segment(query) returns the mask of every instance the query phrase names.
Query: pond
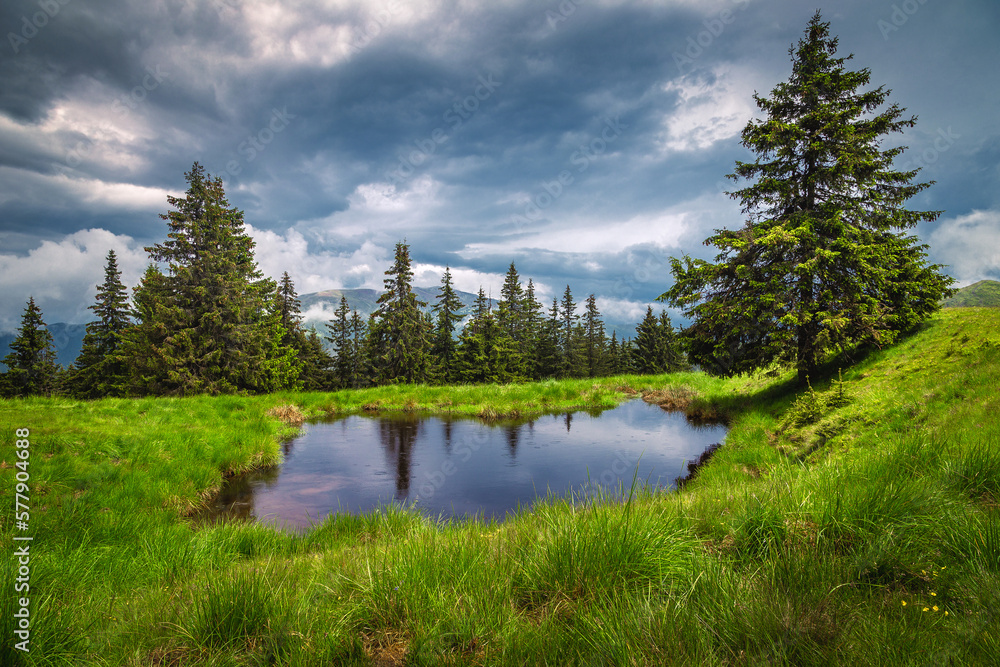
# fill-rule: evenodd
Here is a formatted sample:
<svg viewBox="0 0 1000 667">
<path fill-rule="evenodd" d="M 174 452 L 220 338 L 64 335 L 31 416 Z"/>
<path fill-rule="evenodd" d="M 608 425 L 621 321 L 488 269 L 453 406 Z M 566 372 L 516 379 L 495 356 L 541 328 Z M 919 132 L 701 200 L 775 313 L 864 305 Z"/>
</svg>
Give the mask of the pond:
<svg viewBox="0 0 1000 667">
<path fill-rule="evenodd" d="M 551 414 L 529 420 L 489 422 L 468 418 L 434 417 L 399 414 L 372 416 L 357 415 L 303 425 L 300 435 L 284 445 L 284 460 L 281 465 L 228 480 L 221 494 L 203 517 L 211 521 L 236 518 L 256 519 L 289 527 L 307 527 L 333 512 L 365 513 L 387 503 L 413 504 L 430 517 L 480 516 L 502 520 L 507 513 L 547 495 L 592 495 L 598 490 L 628 492 L 636 475 L 638 482 L 670 489 L 687 470 L 685 463 L 696 460 L 710 445 L 723 441 L 725 426 L 693 424 L 681 412 L 670 412 L 636 399 L 607 410 Z"/>
</svg>

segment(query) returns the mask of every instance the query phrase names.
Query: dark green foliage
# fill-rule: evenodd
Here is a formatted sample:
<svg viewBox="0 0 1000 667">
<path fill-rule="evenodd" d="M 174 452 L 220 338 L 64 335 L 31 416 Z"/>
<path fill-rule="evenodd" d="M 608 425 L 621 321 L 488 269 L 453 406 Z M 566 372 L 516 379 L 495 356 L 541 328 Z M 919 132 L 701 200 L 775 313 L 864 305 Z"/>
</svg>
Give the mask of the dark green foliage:
<svg viewBox="0 0 1000 667">
<path fill-rule="evenodd" d="M 430 368 L 430 327 L 420 309 L 427 304 L 418 300 L 411 287 L 413 277 L 408 245 L 400 241 L 396 246 L 394 265 L 386 271 L 384 283 L 386 291 L 378 300 L 379 308 L 371 317 L 368 335 L 368 359 L 372 366 L 375 381 L 379 384 L 424 382 L 427 378 Z"/>
<path fill-rule="evenodd" d="M 42 314 L 31 296 L 26 306 L 16 338 L 10 345 L 12 351 L 2 360 L 8 369 L 3 378 L 2 392 L 6 396 L 50 395 L 57 389 L 61 368 L 55 363 L 56 356 L 52 336 L 42 318 Z"/>
<path fill-rule="evenodd" d="M 582 377 L 585 373 L 581 355 L 582 341 L 580 340 L 578 328 L 579 316 L 576 312 L 576 304 L 572 296 L 570 286 L 567 285 L 560 305 L 559 314 L 560 321 L 559 328 L 559 338 L 560 354 L 559 377 Z"/>
<path fill-rule="evenodd" d="M 327 388 L 331 381 L 329 368 L 333 361 L 323 347 L 321 339 L 314 330 L 307 332 L 302 327 L 301 305 L 292 280 L 286 270 L 279 282 L 275 302 L 275 309 L 279 316 L 284 334 L 281 343 L 293 349 L 301 366 L 299 381 L 302 388 L 306 390 L 315 390 Z"/>
<path fill-rule="evenodd" d="M 870 70 L 848 71 L 843 64 L 852 57 L 834 58 L 837 44 L 817 11 L 797 47 L 789 50 L 794 62 L 790 79 L 774 88 L 770 98 L 754 97 L 765 118 L 750 121 L 743 131 L 742 144 L 759 156 L 754 163 L 739 162 L 730 178 L 756 181 L 729 195 L 740 201 L 748 222 L 739 231 L 719 230 L 705 242 L 720 249 L 714 264 L 698 259 L 671 260 L 675 285 L 661 297 L 682 308 L 694 323 L 683 332 L 691 361 L 719 374 L 732 375 L 762 367 L 777 359 L 795 359 L 800 381 L 813 373 L 827 350 L 869 343 L 885 346 L 936 310 L 951 281 L 925 260 L 927 247 L 905 232 L 921 221 L 934 221 L 940 212 L 907 210 L 903 204 L 931 183 L 912 183 L 917 171 L 894 171 L 892 162 L 906 147 L 880 148 L 882 137 L 914 126 L 916 118 L 902 118 L 903 110 L 894 104 L 876 114 L 890 92 L 883 87 L 862 91 L 870 82 Z"/>
<path fill-rule="evenodd" d="M 340 303 L 334 314 L 334 318 L 326 325 L 331 335 L 326 338 L 333 348 L 334 355 L 333 372 L 335 385 L 339 388 L 347 388 L 351 386 L 352 374 L 358 362 L 352 342 L 351 320 L 349 316 L 350 310 L 346 297 L 342 296 Z"/>
<path fill-rule="evenodd" d="M 133 392 L 167 394 L 262 392 L 297 387 L 301 366 L 293 347 L 284 343 L 286 331 L 274 302 L 277 288 L 273 280 L 262 278 L 253 255 L 254 242 L 245 231 L 242 211 L 228 206 L 221 179 L 208 176 L 197 162 L 185 176 L 190 186 L 184 198 L 167 197 L 174 211 L 160 216 L 167 221 L 169 230 L 167 241 L 145 248 L 153 261 L 167 263 L 167 274 L 158 276 L 148 272 L 137 298 L 138 327 L 126 337 L 126 356 L 138 359 L 132 381 Z"/>
<path fill-rule="evenodd" d="M 520 279 L 514 263 L 511 261 L 501 292 L 501 300 L 499 304 L 497 319 L 499 324 L 515 342 L 520 343 L 524 342 L 525 312 L 524 291 L 520 283 Z"/>
<path fill-rule="evenodd" d="M 457 367 L 461 381 L 471 383 L 506 383 L 520 381 L 524 379 L 520 371 L 522 367 L 521 355 L 515 342 L 508 332 L 501 325 L 492 312 L 487 312 L 482 318 L 469 323 L 465 328 L 460 338 L 457 353 Z"/>
<path fill-rule="evenodd" d="M 540 324 L 533 352 L 532 374 L 537 379 L 558 377 L 560 370 L 560 333 L 558 299 L 553 299 L 552 306 L 549 312 L 549 317 Z"/>
<path fill-rule="evenodd" d="M 110 250 L 107 256 L 104 282 L 97 286 L 96 304 L 89 307 L 100 319 L 88 324 L 80 353 L 69 373 L 67 380 L 67 390 L 74 396 L 91 399 L 106 396 L 122 396 L 126 394 L 128 379 L 128 365 L 120 350 L 124 332 L 130 325 L 127 290 L 120 280 L 121 272 L 118 268 L 115 252 Z"/>
<path fill-rule="evenodd" d="M 607 362 L 606 339 L 603 322 L 596 304 L 595 294 L 590 294 L 586 302 L 586 309 L 584 317 L 584 357 L 588 376 L 593 378 L 604 375 L 607 369 Z"/>
<path fill-rule="evenodd" d="M 455 328 L 461 317 L 460 312 L 464 306 L 453 289 L 450 267 L 446 267 L 438 300 L 432 309 L 437 317 L 434 328 L 431 352 L 436 364 L 438 380 L 445 383 L 450 383 L 458 380 L 458 373 L 455 360 L 457 347 L 454 334 Z"/>
<path fill-rule="evenodd" d="M 642 374 L 650 374 L 677 371 L 687 367 L 680 348 L 680 344 L 667 314 L 664 310 L 659 317 L 654 316 L 652 308 L 648 306 L 646 315 L 636 330 L 635 347 L 631 354 L 631 369 Z"/>
</svg>

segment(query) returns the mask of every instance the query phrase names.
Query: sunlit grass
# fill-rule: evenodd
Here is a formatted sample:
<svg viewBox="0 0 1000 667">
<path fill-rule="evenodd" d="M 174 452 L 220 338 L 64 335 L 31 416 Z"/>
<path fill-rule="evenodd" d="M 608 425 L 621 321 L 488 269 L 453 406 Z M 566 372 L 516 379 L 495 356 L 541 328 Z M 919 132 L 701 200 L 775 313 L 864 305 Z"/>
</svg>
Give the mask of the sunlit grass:
<svg viewBox="0 0 1000 667">
<path fill-rule="evenodd" d="M 0 402 L 0 429 L 31 428 L 32 652 L 28 657 L 0 644 L 0 663 L 129 665 L 234 664 L 991 664 L 1000 649 L 1000 419 L 1000 337 L 996 310 L 946 311 L 898 345 L 832 367 L 811 382 L 822 406 L 810 422 L 791 427 L 788 414 L 799 396 L 788 369 L 725 381 L 695 373 L 475 387 L 396 386 L 349 392 L 95 401 L 32 399 Z M 255 524 L 196 525 L 185 516 L 219 488 L 225 474 L 280 461 L 280 439 L 296 431 L 271 409 L 289 405 L 305 415 L 344 414 L 375 408 L 488 417 L 614 405 L 651 389 L 698 412 L 714 410 L 732 425 L 725 445 L 681 493 L 662 493 L 636 487 L 598 497 L 550 499 L 501 522 L 434 521 L 394 506 L 362 516 L 332 515 L 302 535 Z M 7 448 L 0 477 L 0 534 L 12 544 L 14 462 Z M 0 609 L 9 638 L 14 596 L 6 594 Z M 0 587 L 14 590 L 13 570 L 2 569 Z"/>
</svg>

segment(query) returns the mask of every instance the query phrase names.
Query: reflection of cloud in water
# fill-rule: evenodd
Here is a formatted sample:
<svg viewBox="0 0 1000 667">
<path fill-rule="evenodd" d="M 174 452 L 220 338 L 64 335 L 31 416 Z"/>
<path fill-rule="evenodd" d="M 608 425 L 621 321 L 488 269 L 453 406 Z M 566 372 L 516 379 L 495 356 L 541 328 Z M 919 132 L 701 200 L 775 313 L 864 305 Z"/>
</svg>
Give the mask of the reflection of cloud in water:
<svg viewBox="0 0 1000 667">
<path fill-rule="evenodd" d="M 302 474 L 291 476 L 289 480 L 289 484 L 300 487 L 294 491 L 294 495 L 302 495 L 306 496 L 333 492 L 348 487 L 352 484 L 352 480 L 345 476 L 337 475 L 333 476 L 314 474 Z"/>
</svg>

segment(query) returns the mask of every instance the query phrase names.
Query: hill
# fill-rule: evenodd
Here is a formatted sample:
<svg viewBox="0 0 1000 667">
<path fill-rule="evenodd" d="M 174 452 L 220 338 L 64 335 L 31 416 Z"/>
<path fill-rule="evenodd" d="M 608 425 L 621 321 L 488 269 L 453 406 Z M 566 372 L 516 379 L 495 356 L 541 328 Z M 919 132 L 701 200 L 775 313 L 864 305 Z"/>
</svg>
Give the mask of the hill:
<svg viewBox="0 0 1000 667">
<path fill-rule="evenodd" d="M 972 307 L 1000 307 L 1000 282 L 991 280 L 982 280 L 959 290 L 955 295 L 942 302 L 943 307 L 949 308 Z"/>
</svg>

